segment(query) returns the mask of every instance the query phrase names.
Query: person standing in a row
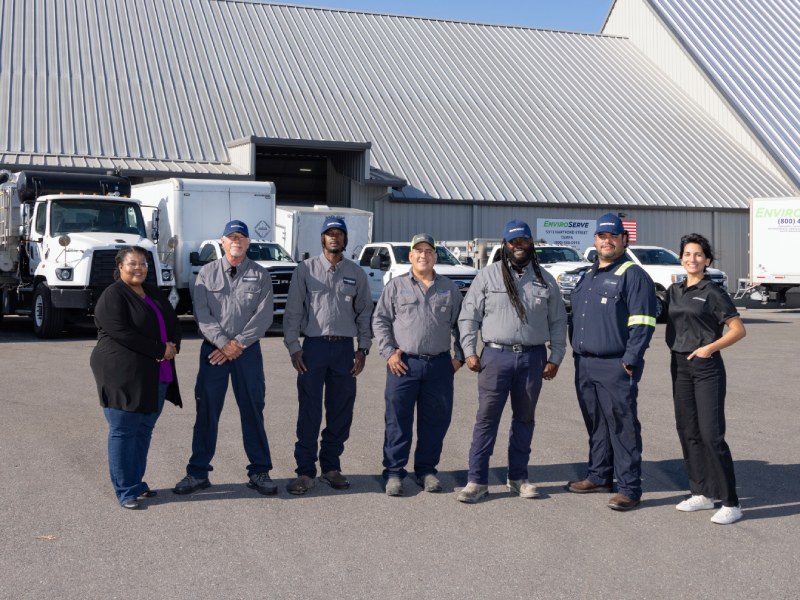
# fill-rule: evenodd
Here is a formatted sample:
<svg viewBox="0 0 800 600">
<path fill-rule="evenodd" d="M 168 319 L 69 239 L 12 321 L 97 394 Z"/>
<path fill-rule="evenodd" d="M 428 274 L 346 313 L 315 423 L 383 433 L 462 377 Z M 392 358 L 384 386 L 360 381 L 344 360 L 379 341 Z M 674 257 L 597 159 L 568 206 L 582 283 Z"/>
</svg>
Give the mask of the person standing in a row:
<svg viewBox="0 0 800 600">
<path fill-rule="evenodd" d="M 263 417 L 266 388 L 260 341 L 273 321 L 273 296 L 270 272 L 246 256 L 250 242 L 247 224 L 235 219 L 225 226 L 221 240 L 225 256 L 202 267 L 195 282 L 193 298 L 195 318 L 203 338 L 195 390 L 197 412 L 193 433 L 192 454 L 186 469 L 186 476 L 172 489 L 175 494 L 187 494 L 210 487 L 209 473 L 217 442 L 219 422 L 230 378 L 239 410 L 244 446 L 249 462 L 247 466 L 248 486 L 265 495 L 277 494 L 277 486 L 268 475 L 273 466 Z"/>
<path fill-rule="evenodd" d="M 619 217 L 611 212 L 598 218 L 594 240 L 598 260 L 586 272 L 571 294 L 572 316 L 570 335 L 575 364 L 575 383 L 579 404 L 589 436 L 589 458 L 586 479 L 568 482 L 567 489 L 573 493 L 612 492 L 613 478 L 617 479 L 618 493 L 609 498 L 608 507 L 614 510 L 627 511 L 639 506 L 641 495 L 641 429 L 637 412 L 638 385 L 644 369 L 644 354 L 655 329 L 655 289 L 653 281 L 641 267 L 626 259 L 625 252 L 629 238 Z"/>
<path fill-rule="evenodd" d="M 488 494 L 489 459 L 492 455 L 503 410 L 510 393 L 512 410 L 511 428 L 509 438 L 507 488 L 524 499 L 540 497 L 536 486 L 528 481 L 528 465 L 534 428 L 535 410 L 543 379 L 549 380 L 555 377 L 566 350 L 567 315 L 557 282 L 538 262 L 530 228 L 524 221 L 512 220 L 504 227 L 502 259 L 482 269 L 466 294 L 459 320 L 462 346 L 468 367 L 478 374 L 478 408 L 469 455 L 468 485 L 456 496 L 460 502 L 475 503 Z M 479 329 L 485 345 L 481 356 L 477 356 L 477 335 Z M 549 360 L 545 345 L 550 342 Z"/>
<path fill-rule="evenodd" d="M 385 491 L 388 496 L 401 496 L 412 440 L 415 407 L 417 414 L 417 443 L 414 458 L 415 481 L 427 492 L 437 493 L 442 490 L 436 468 L 440 460 L 444 439 L 451 421 L 453 407 L 454 375 L 463 364 L 463 353 L 460 346 L 457 321 L 462 302 L 461 292 L 452 280 L 436 273 L 434 267 L 437 261 L 436 245 L 432 236 L 422 233 L 413 237 L 409 254 L 411 269 L 408 273 L 391 279 L 384 288 L 373 317 L 373 328 L 379 352 L 387 361 L 385 393 L 385 437 L 383 455 Z M 454 357 L 450 355 L 451 335 L 455 338 Z"/>
<path fill-rule="evenodd" d="M 723 507 L 710 518 L 716 524 L 732 524 L 744 516 L 738 500 L 732 455 L 725 439 L 725 420 L 726 372 L 720 351 L 745 337 L 746 330 L 729 295 L 706 276 L 705 271 L 714 258 L 710 244 L 706 238 L 698 234 L 690 234 L 683 237 L 680 244 L 680 260 L 687 273 L 686 279 L 669 287 L 667 298 L 666 342 L 671 351 L 671 369 L 676 425 L 688 473 L 691 497 L 679 503 L 675 508 L 683 513 L 714 508 L 714 498 L 720 498 Z"/>
<path fill-rule="evenodd" d="M 363 269 L 344 256 L 347 245 L 347 225 L 341 216 L 329 216 L 324 219 L 321 231 L 322 254 L 299 263 L 291 280 L 284 318 L 284 341 L 297 374 L 298 401 L 297 440 L 295 445 L 296 477 L 287 487 L 289 493 L 303 495 L 313 488 L 318 458 L 322 473 L 319 480 L 338 490 L 349 489 L 350 483 L 342 473 L 340 459 L 350 432 L 356 395 L 356 377 L 362 372 L 371 343 L 370 321 L 372 310 L 372 300 L 366 275 Z M 323 410 L 323 394 L 326 423 L 319 442 Z M 353 339 L 357 337 L 357 351 L 353 346 Z M 301 332 L 305 338 L 302 345 L 299 340 Z"/>
</svg>

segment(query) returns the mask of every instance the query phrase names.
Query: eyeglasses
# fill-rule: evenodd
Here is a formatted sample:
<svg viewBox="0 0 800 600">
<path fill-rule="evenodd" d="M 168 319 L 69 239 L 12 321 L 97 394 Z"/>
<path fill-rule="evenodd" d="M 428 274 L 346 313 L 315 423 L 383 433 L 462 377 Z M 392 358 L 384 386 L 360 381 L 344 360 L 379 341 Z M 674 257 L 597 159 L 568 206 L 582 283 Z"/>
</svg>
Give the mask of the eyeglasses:
<svg viewBox="0 0 800 600">
<path fill-rule="evenodd" d="M 437 252 L 434 250 L 429 248 L 423 249 L 416 249 L 416 248 L 412 250 L 412 251 L 418 254 L 431 255 L 435 254 Z"/>
</svg>

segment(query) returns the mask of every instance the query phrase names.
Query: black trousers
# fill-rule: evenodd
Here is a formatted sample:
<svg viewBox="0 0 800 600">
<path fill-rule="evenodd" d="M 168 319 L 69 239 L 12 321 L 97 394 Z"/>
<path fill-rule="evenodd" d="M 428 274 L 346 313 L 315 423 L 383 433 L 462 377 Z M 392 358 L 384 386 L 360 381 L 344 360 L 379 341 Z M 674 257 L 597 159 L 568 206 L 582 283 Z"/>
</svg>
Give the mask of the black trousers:
<svg viewBox="0 0 800 600">
<path fill-rule="evenodd" d="M 738 500 L 732 456 L 724 437 L 725 429 L 724 405 L 726 392 L 726 374 L 723 361 L 719 352 L 707 359 L 697 357 L 687 361 L 687 353 L 671 352 L 671 370 L 673 385 L 673 396 L 677 430 L 688 472 L 691 494 L 719 498 L 724 506 L 738 506 Z"/>
</svg>

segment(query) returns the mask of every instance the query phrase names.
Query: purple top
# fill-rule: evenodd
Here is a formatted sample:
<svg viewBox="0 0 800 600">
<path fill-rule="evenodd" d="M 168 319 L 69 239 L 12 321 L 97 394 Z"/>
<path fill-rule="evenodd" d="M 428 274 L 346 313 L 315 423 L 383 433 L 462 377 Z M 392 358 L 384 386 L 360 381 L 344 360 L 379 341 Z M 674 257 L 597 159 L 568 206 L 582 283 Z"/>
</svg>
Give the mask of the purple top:
<svg viewBox="0 0 800 600">
<path fill-rule="evenodd" d="M 165 323 L 161 312 L 155 302 L 145 295 L 144 300 L 154 311 L 158 319 L 161 341 L 165 343 L 168 342 Z M 160 374 L 159 381 L 162 383 L 173 381 L 173 370 L 170 361 L 160 361 Z"/>
</svg>

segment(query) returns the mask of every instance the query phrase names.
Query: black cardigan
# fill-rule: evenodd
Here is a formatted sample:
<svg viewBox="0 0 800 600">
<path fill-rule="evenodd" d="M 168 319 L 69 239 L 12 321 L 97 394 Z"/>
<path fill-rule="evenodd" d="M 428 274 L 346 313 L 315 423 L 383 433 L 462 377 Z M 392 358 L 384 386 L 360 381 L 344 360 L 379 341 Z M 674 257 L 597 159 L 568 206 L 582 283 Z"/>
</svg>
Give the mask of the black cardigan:
<svg viewBox="0 0 800 600">
<path fill-rule="evenodd" d="M 156 411 L 160 369 L 159 359 L 163 357 L 166 350 L 166 344 L 160 341 L 160 332 L 157 318 L 154 310 L 126 284 L 119 279 L 102 293 L 95 308 L 95 322 L 98 329 L 98 342 L 91 355 L 90 364 L 96 381 L 101 406 L 130 412 L 149 413 Z M 148 284 L 143 284 L 144 290 L 159 308 L 164 319 L 168 339 L 180 347 L 181 332 L 180 323 L 172 306 L 159 289 Z M 173 380 L 170 384 L 166 398 L 178 406 L 182 406 L 174 360 L 172 360 Z"/>
</svg>

